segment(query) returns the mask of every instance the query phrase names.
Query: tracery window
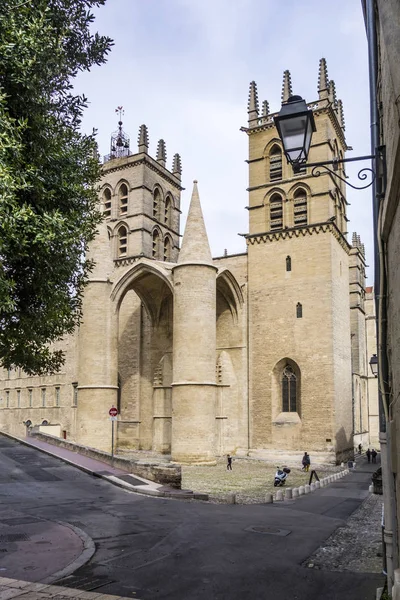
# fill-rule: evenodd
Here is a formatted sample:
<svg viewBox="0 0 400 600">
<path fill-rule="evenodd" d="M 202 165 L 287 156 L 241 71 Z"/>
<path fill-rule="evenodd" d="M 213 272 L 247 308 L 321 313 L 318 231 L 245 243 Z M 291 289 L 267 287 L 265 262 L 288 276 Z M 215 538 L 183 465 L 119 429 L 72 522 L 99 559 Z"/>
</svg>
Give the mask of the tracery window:
<svg viewBox="0 0 400 600">
<path fill-rule="evenodd" d="M 118 231 L 118 256 L 121 257 L 126 255 L 127 253 L 127 230 L 125 226 L 121 226 Z"/>
<path fill-rule="evenodd" d="M 270 200 L 270 230 L 279 230 L 283 228 L 283 204 L 282 197 L 279 193 L 274 193 Z"/>
<path fill-rule="evenodd" d="M 293 369 L 290 365 L 286 365 L 283 371 L 282 378 L 282 412 L 297 412 L 297 378 L 295 373 Z"/>
<path fill-rule="evenodd" d="M 270 181 L 276 181 L 282 179 L 282 152 L 279 146 L 274 145 L 271 150 L 269 156 L 269 177 Z"/>
<path fill-rule="evenodd" d="M 110 189 L 106 188 L 103 193 L 104 211 L 104 213 L 105 217 L 111 217 L 111 193 Z"/>
<path fill-rule="evenodd" d="M 128 189 L 125 183 L 122 183 L 119 189 L 119 207 L 120 215 L 122 215 L 127 214 L 128 210 Z"/>
<path fill-rule="evenodd" d="M 307 195 L 304 189 L 301 188 L 295 191 L 294 198 L 294 225 L 306 225 L 308 220 L 307 213 Z"/>
</svg>

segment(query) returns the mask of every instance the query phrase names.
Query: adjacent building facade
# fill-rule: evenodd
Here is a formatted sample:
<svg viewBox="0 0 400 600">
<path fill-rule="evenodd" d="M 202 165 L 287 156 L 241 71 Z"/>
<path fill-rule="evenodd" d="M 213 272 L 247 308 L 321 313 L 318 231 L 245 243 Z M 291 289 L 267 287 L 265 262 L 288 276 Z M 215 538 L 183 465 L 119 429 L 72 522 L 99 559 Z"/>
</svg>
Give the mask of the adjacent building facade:
<svg viewBox="0 0 400 600">
<path fill-rule="evenodd" d="M 365 289 L 365 251 L 357 233 L 348 241 L 345 184 L 324 169 L 317 178 L 306 168 L 296 175 L 283 157 L 281 143 L 266 101 L 259 107 L 256 84 L 250 83 L 247 126 L 242 128 L 249 140 L 248 232 L 246 253 L 212 258 L 195 181 L 184 235 L 180 244 L 181 184 L 180 156 L 176 154 L 167 168 L 165 141 L 159 140 L 156 159 L 149 156 L 147 126 L 140 127 L 137 153 L 132 153 L 120 123 L 103 166 L 99 200 L 104 218 L 89 254 L 96 264 L 85 292 L 82 323 L 77 333 L 60 343 L 67 357 L 61 374 L 29 378 L 20 372 L 1 373 L 0 427 L 20 436 L 27 426 L 51 426 L 51 432 L 89 446 L 110 451 L 111 428 L 108 413 L 111 406 L 118 407 L 117 442 L 119 448 L 149 449 L 169 454 L 178 462 L 213 463 L 217 456 L 228 453 L 297 458 L 306 450 L 316 459 L 340 461 L 352 455 L 354 445 L 369 445 L 371 387 L 368 380 L 368 353 L 373 342 L 368 342 L 368 322 L 374 318 Z M 317 99 L 308 105 L 313 111 L 317 129 L 310 151 L 310 162 L 344 157 L 347 148 L 342 103 L 336 98 L 335 83 L 329 79 L 325 59 L 320 60 Z M 282 103 L 292 95 L 290 72 L 284 72 Z M 337 174 L 346 177 L 342 165 Z"/>
</svg>

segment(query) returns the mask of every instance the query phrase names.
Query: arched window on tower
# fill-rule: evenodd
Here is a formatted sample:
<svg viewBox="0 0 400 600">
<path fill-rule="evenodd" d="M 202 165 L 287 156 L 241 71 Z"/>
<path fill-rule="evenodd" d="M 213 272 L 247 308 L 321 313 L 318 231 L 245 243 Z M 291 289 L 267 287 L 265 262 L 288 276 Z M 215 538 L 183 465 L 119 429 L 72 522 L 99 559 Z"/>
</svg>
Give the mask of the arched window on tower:
<svg viewBox="0 0 400 600">
<path fill-rule="evenodd" d="M 161 196 L 160 192 L 158 188 L 157 187 L 154 191 L 153 198 L 153 218 L 159 220 L 161 204 Z"/>
<path fill-rule="evenodd" d="M 278 145 L 274 145 L 271 150 L 269 156 L 269 177 L 270 181 L 276 181 L 282 179 L 282 153 L 281 149 Z"/>
<path fill-rule="evenodd" d="M 103 193 L 104 213 L 105 218 L 111 217 L 111 193 L 110 189 L 106 188 Z"/>
<path fill-rule="evenodd" d="M 294 226 L 306 225 L 308 221 L 307 210 L 307 196 L 306 191 L 302 188 L 295 191 L 294 198 Z"/>
<path fill-rule="evenodd" d="M 152 239 L 152 257 L 156 259 L 160 258 L 159 257 L 159 245 L 160 237 L 159 233 L 157 229 L 156 228 L 153 232 Z"/>
<path fill-rule="evenodd" d="M 296 317 L 298 318 L 302 318 L 302 305 L 301 303 L 297 303 L 296 308 Z"/>
<path fill-rule="evenodd" d="M 283 371 L 282 376 L 282 412 L 298 412 L 297 408 L 298 400 L 298 387 L 297 378 L 295 373 L 293 369 L 290 365 L 286 365 Z"/>
<path fill-rule="evenodd" d="M 165 261 L 169 262 L 171 258 L 171 242 L 169 236 L 166 236 L 164 240 L 164 252 L 163 257 L 164 261 Z"/>
<path fill-rule="evenodd" d="M 128 210 L 128 189 L 125 183 L 122 183 L 119 189 L 119 209 L 120 215 L 124 215 L 127 214 Z"/>
<path fill-rule="evenodd" d="M 270 230 L 281 230 L 283 227 L 283 206 L 282 195 L 276 193 L 271 196 L 270 201 Z"/>
<path fill-rule="evenodd" d="M 121 257 L 126 256 L 127 252 L 127 231 L 126 227 L 123 225 L 119 228 L 118 233 L 118 256 Z"/>
<path fill-rule="evenodd" d="M 164 216 L 164 220 L 165 224 L 169 227 L 171 227 L 171 212 L 172 204 L 170 196 L 167 196 L 165 200 Z"/>
<path fill-rule="evenodd" d="M 291 257 L 288 255 L 286 258 L 286 271 L 291 271 Z"/>
</svg>

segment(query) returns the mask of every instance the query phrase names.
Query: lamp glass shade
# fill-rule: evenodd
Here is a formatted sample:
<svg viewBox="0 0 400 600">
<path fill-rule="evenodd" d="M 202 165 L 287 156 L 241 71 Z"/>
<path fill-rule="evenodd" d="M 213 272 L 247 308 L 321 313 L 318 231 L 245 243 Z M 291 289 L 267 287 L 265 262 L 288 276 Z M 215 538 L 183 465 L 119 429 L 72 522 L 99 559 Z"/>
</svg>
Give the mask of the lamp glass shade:
<svg viewBox="0 0 400 600">
<path fill-rule="evenodd" d="M 378 359 L 376 354 L 373 354 L 369 362 L 372 374 L 376 377 L 378 374 Z"/>
<path fill-rule="evenodd" d="M 307 159 L 312 137 L 312 133 L 316 130 L 314 118 L 312 111 L 308 109 L 305 101 L 299 96 L 292 96 L 287 103 L 283 105 L 280 112 L 274 119 L 279 135 L 281 139 L 286 157 L 289 163 L 296 165 L 304 163 Z"/>
</svg>

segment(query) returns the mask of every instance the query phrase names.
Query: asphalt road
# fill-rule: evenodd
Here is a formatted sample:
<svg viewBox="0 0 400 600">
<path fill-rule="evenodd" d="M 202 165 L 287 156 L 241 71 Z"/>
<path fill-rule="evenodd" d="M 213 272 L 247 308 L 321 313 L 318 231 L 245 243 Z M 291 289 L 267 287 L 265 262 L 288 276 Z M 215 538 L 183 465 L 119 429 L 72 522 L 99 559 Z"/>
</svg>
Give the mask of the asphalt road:
<svg viewBox="0 0 400 600">
<path fill-rule="evenodd" d="M 368 488 L 368 475 L 354 473 L 324 489 L 291 502 L 268 505 L 220 505 L 147 497 L 130 493 L 67 465 L 59 460 L 0 436 L 0 501 L 1 505 L 0 528 L 4 523 L 4 517 L 10 509 L 24 515 L 27 525 L 34 519 L 35 526 L 51 527 L 50 522 L 66 522 L 86 532 L 96 543 L 96 551 L 91 560 L 72 575 L 60 581 L 60 585 L 147 600 L 163 599 L 180 600 L 374 600 L 377 586 L 381 585 L 384 578 L 371 574 L 308 569 L 303 563 L 360 504 Z M 3 577 L 18 578 L 23 556 L 21 548 L 4 553 L 0 542 L 0 572 Z M 65 530 L 60 530 L 58 542 L 59 548 L 71 542 L 64 538 Z M 29 580 L 29 570 L 22 578 Z M 51 563 L 51 555 L 45 558 Z"/>
</svg>

